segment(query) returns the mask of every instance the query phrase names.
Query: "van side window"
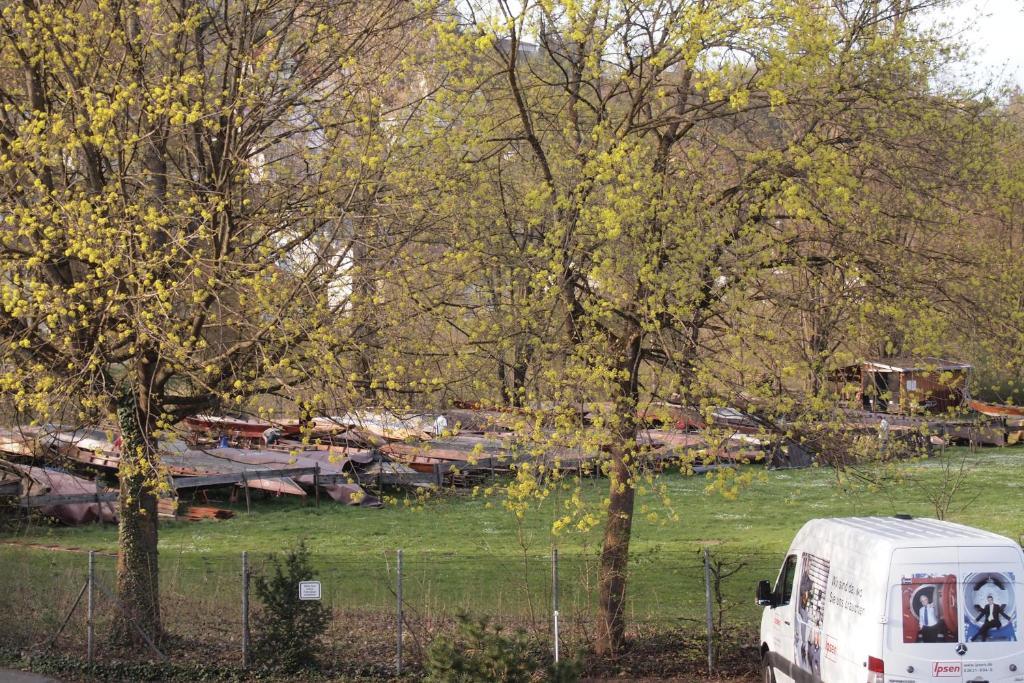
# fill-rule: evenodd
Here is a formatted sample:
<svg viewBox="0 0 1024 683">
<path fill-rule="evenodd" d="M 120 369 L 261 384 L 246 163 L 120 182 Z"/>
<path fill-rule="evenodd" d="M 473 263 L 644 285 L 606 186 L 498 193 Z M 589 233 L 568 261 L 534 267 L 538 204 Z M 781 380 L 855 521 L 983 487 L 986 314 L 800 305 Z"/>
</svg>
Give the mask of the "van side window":
<svg viewBox="0 0 1024 683">
<path fill-rule="evenodd" d="M 790 602 L 792 594 L 796 570 L 797 555 L 790 555 L 786 559 L 777 584 L 775 588 L 775 593 L 778 597 L 778 606 L 786 605 Z"/>
</svg>

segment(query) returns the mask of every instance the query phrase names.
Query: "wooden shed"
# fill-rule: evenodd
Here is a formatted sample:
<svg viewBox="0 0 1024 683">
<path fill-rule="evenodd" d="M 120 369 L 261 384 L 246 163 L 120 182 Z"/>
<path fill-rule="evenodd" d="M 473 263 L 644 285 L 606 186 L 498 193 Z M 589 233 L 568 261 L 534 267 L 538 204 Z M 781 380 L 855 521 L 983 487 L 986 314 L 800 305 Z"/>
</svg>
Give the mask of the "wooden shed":
<svg viewBox="0 0 1024 683">
<path fill-rule="evenodd" d="M 860 366 L 860 394 L 862 406 L 865 410 L 907 415 L 924 413 L 939 414 L 963 406 L 968 397 L 968 383 L 972 366 L 965 363 L 930 357 L 908 358 L 907 357 L 866 360 Z"/>
</svg>

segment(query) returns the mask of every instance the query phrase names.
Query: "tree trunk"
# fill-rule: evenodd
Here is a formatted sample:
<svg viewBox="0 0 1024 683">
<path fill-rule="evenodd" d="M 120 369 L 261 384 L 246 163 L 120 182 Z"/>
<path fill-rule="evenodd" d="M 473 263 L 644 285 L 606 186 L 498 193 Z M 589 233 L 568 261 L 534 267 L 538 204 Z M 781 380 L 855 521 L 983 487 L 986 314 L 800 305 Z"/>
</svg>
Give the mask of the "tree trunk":
<svg viewBox="0 0 1024 683">
<path fill-rule="evenodd" d="M 507 406 L 511 406 L 512 397 L 506 373 L 506 364 L 502 353 L 498 358 L 496 366 L 498 387 L 500 387 L 500 392 L 502 405 Z"/>
<path fill-rule="evenodd" d="M 519 408 L 523 407 L 523 389 L 525 388 L 528 369 L 527 349 L 524 344 L 515 344 L 515 357 L 512 369 L 512 383 L 509 393 L 509 404 L 513 407 Z"/>
<path fill-rule="evenodd" d="M 635 490 L 634 473 L 639 452 L 636 443 L 636 413 L 639 395 L 638 380 L 641 352 L 641 335 L 637 330 L 628 342 L 622 369 L 628 374 L 628 379 L 620 384 L 616 407 L 617 429 L 611 449 L 611 458 L 608 469 L 609 485 L 609 504 L 599 570 L 599 620 L 595 652 L 602 656 L 613 656 L 623 648 L 625 631 L 625 606 L 630 539 L 634 512 Z"/>
<path fill-rule="evenodd" d="M 142 628 L 155 642 L 162 634 L 160 615 L 157 546 L 157 512 L 156 497 L 153 491 L 152 456 L 145 429 L 149 421 L 134 391 L 127 387 L 118 401 L 117 411 L 122 441 L 119 470 L 120 487 L 117 578 L 117 595 L 123 611 L 118 617 L 114 630 L 115 642 L 144 645 L 145 641 L 135 627 Z"/>
<path fill-rule="evenodd" d="M 352 296 L 353 306 L 351 319 L 355 322 L 351 335 L 355 343 L 356 352 L 355 361 L 361 380 L 361 394 L 372 401 L 377 393 L 371 388 L 374 373 L 375 351 L 379 346 L 377 331 L 379 322 L 374 299 L 378 292 L 375 273 L 379 270 L 379 264 L 373 262 L 369 241 L 376 238 L 371 229 L 364 223 L 361 232 L 353 242 L 352 251 L 352 260 L 353 266 L 350 272 L 352 279 Z"/>
<path fill-rule="evenodd" d="M 624 642 L 625 622 L 624 614 L 631 529 L 634 510 L 635 487 L 626 461 L 627 455 L 624 448 L 617 446 L 609 470 L 609 504 L 599 570 L 599 622 L 595 650 L 598 655 L 605 656 L 613 655 L 620 651 Z"/>
<path fill-rule="evenodd" d="M 118 474 L 120 483 L 117 579 L 117 594 L 121 609 L 113 631 L 116 642 L 144 646 L 145 640 L 139 633 L 140 628 L 156 643 L 162 635 L 159 601 L 157 542 L 157 504 L 154 492 L 156 455 L 149 439 L 153 407 L 150 393 L 153 389 L 157 368 L 155 352 L 145 351 L 139 359 L 137 389 L 128 381 L 118 399 L 117 412 L 122 441 Z M 151 210 L 164 213 L 167 191 L 167 118 L 139 111 L 140 127 L 145 133 L 142 148 L 142 160 L 147 188 L 146 202 Z M 134 76 L 138 85 L 146 82 L 146 54 L 143 48 L 144 32 L 137 3 L 129 3 L 126 12 L 130 54 L 134 59 Z M 171 239 L 162 226 L 157 223 L 152 236 L 158 251 Z"/>
</svg>

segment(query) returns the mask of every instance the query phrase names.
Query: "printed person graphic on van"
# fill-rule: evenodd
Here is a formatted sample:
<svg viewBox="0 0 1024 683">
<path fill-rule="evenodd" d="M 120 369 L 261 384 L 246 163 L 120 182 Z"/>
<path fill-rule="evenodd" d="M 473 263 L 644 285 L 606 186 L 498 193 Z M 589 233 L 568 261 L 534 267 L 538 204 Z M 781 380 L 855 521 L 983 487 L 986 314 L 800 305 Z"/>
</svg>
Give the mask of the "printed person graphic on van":
<svg viewBox="0 0 1024 683">
<path fill-rule="evenodd" d="M 976 619 L 976 623 L 980 625 L 980 629 L 971 640 L 974 641 L 980 640 L 984 642 L 988 640 L 988 635 L 991 630 L 1001 628 L 1003 624 L 1000 618 L 1010 621 L 1003 605 L 994 603 L 994 596 L 990 594 L 986 596 L 986 604 L 980 607 Z"/>
<path fill-rule="evenodd" d="M 797 666 L 815 676 L 820 677 L 821 667 L 822 634 L 824 622 L 824 611 L 830 566 L 829 561 L 808 553 L 804 553 L 799 584 L 799 595 L 794 633 L 794 644 Z"/>
<path fill-rule="evenodd" d="M 1017 616 L 1013 574 L 998 572 L 979 572 L 965 575 L 963 582 L 963 604 L 970 607 L 964 610 L 965 636 L 968 641 L 993 642 L 1017 641 Z"/>
<path fill-rule="evenodd" d="M 912 576 L 904 576 L 901 581 L 903 626 L 903 643 L 941 643 L 955 640 L 955 625 L 958 619 L 956 594 L 957 586 L 956 576 L 951 574 L 916 574 Z"/>
<path fill-rule="evenodd" d="M 935 642 L 939 642 L 939 620 L 937 611 L 935 605 L 931 604 L 930 599 L 927 593 L 922 593 L 920 597 L 921 604 L 917 616 L 920 626 L 920 636 L 921 642 L 931 643 Z"/>
</svg>

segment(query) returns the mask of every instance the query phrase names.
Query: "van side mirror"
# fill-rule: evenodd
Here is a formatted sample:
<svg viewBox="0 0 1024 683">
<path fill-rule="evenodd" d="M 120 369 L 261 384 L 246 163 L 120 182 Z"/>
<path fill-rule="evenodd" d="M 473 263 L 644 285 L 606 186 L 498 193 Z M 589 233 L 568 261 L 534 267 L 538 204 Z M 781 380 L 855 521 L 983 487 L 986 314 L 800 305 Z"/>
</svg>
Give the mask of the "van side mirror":
<svg viewBox="0 0 1024 683">
<path fill-rule="evenodd" d="M 756 598 L 756 604 L 763 607 L 765 606 L 774 607 L 777 603 L 769 581 L 765 580 L 760 580 L 757 585 Z"/>
</svg>

